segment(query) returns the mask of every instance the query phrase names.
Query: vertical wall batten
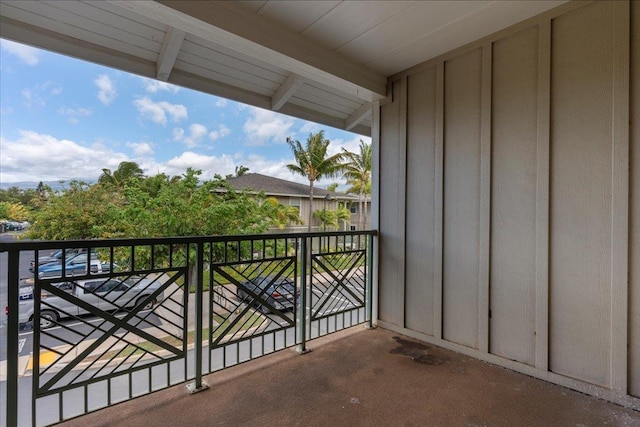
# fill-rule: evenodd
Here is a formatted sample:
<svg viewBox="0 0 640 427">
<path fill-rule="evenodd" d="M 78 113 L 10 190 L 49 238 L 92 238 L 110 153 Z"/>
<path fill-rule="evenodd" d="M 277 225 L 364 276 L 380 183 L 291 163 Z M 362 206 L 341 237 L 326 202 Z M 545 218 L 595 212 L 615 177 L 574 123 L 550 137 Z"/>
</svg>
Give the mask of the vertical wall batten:
<svg viewBox="0 0 640 427">
<path fill-rule="evenodd" d="M 629 7 L 628 2 L 616 2 L 613 6 L 613 59 L 612 144 L 613 148 L 612 159 L 611 270 L 611 385 L 613 389 L 625 394 L 627 393 L 627 347 L 628 309 L 627 305 L 628 291 L 628 241 L 629 187 L 629 38 L 630 34 Z"/>
<path fill-rule="evenodd" d="M 407 216 L 406 212 L 407 208 L 407 177 L 408 173 L 407 164 L 407 105 L 408 77 L 404 77 L 400 82 L 399 100 L 400 104 L 399 119 L 399 157 L 400 161 L 398 170 L 399 174 L 398 179 L 398 187 L 400 194 L 396 213 L 401 220 L 402 227 L 398 227 L 398 232 L 401 233 L 402 245 L 399 249 L 401 250 L 401 258 L 403 261 L 399 268 L 399 274 L 402 280 L 402 290 L 399 310 L 402 316 L 402 325 L 406 327 L 406 277 L 407 260 L 406 256 L 407 246 Z"/>
<path fill-rule="evenodd" d="M 437 339 L 442 339 L 443 305 L 443 225 L 444 205 L 443 190 L 444 186 L 443 182 L 444 176 L 444 63 L 440 63 L 436 65 L 436 95 L 435 142 L 434 195 L 434 300 L 434 327 L 433 336 Z"/>
<path fill-rule="evenodd" d="M 550 131 L 550 104 L 551 66 L 550 62 L 551 50 L 551 21 L 546 21 L 538 26 L 538 64 L 537 97 L 536 162 L 537 168 L 536 172 L 535 267 L 535 367 L 544 371 L 548 371 L 549 335 L 549 217 Z"/>
<path fill-rule="evenodd" d="M 379 230 L 380 228 L 380 145 L 380 102 L 375 100 L 372 104 L 372 122 L 371 135 L 372 153 L 371 200 L 370 219 L 373 229 Z M 372 304 L 372 320 L 375 325 L 379 316 L 379 312 L 378 308 L 379 300 L 379 278 L 380 260 L 378 256 L 379 252 L 379 239 L 374 239 L 373 263 L 372 292 L 371 298 Z"/>
<path fill-rule="evenodd" d="M 482 48 L 480 124 L 480 173 L 479 204 L 479 232 L 478 241 L 479 245 L 478 270 L 478 350 L 485 352 L 489 352 L 489 298 L 490 262 L 491 194 L 491 154 L 492 120 L 492 43 L 487 43 Z"/>
<path fill-rule="evenodd" d="M 631 7 L 631 49 L 630 68 L 631 72 L 630 103 L 630 143 L 631 163 L 630 174 L 630 224 L 629 265 L 628 316 L 628 388 L 629 394 L 640 398 L 640 2 L 632 2 Z"/>
</svg>

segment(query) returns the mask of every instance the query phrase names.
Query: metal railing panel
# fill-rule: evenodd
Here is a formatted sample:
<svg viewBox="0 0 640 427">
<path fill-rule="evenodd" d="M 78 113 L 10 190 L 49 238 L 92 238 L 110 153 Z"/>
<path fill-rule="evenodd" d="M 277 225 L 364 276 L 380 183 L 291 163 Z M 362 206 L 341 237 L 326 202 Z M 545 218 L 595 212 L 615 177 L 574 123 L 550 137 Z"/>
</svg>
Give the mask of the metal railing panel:
<svg viewBox="0 0 640 427">
<path fill-rule="evenodd" d="M 370 298 L 367 284 L 369 272 L 367 265 L 367 252 L 368 248 L 366 235 L 349 235 L 328 237 L 324 240 L 320 238 L 318 249 L 311 256 L 310 293 L 309 301 L 310 311 L 310 325 L 309 334 L 310 338 L 315 338 L 344 329 L 368 320 L 367 316 L 366 305 Z"/>
</svg>

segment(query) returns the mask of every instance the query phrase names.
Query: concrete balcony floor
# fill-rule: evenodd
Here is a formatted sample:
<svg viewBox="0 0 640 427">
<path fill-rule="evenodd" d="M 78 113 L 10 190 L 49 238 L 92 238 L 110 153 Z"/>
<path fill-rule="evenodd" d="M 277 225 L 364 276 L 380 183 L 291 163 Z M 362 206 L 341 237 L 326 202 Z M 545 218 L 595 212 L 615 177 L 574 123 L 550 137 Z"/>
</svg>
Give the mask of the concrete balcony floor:
<svg viewBox="0 0 640 427">
<path fill-rule="evenodd" d="M 411 339 L 383 329 L 367 330 L 357 327 L 309 343 L 312 352 L 301 356 L 289 349 L 206 377 L 211 389 L 189 396 L 184 386 L 178 386 L 63 423 L 64 426 L 211 426 L 215 425 L 272 426 L 600 426 L 640 426 L 640 412 L 618 406 L 577 392 Z"/>
</svg>

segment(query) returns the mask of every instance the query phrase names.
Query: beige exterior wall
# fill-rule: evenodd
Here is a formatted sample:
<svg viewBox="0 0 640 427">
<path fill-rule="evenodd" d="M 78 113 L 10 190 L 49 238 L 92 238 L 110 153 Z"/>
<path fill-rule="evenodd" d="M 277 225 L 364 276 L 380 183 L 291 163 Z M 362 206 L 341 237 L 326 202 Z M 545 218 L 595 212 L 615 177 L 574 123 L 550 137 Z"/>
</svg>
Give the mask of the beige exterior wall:
<svg viewBox="0 0 640 427">
<path fill-rule="evenodd" d="M 381 107 L 379 143 L 379 220 L 379 293 L 378 316 L 381 325 L 511 368 L 640 409 L 640 133 L 640 3 L 619 2 L 571 3 L 550 13 L 392 77 L 393 101 Z"/>
</svg>

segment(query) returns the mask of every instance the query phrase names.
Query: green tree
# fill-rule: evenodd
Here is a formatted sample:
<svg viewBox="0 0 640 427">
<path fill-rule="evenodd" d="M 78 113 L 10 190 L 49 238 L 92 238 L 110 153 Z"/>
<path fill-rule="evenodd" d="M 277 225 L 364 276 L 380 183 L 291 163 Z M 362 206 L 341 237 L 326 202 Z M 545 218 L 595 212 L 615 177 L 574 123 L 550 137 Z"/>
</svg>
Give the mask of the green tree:
<svg viewBox="0 0 640 427">
<path fill-rule="evenodd" d="M 346 229 L 346 224 L 348 223 L 351 217 L 351 213 L 349 209 L 348 209 L 343 206 L 341 206 L 336 209 L 335 213 L 337 222 L 342 222 Z"/>
<path fill-rule="evenodd" d="M 337 183 L 333 183 L 327 186 L 326 190 L 330 192 L 336 192 L 337 189 L 339 185 L 339 183 L 335 182 Z"/>
<path fill-rule="evenodd" d="M 370 144 L 367 144 L 360 140 L 359 153 L 353 153 L 343 149 L 347 162 L 344 168 L 344 172 L 343 176 L 347 181 L 350 186 L 346 193 L 354 193 L 358 194 L 359 201 L 358 218 L 358 228 L 363 229 L 367 223 L 365 208 L 366 197 L 371 195 L 372 148 Z"/>
<path fill-rule="evenodd" d="M 303 225 L 304 221 L 300 217 L 298 208 L 295 206 L 284 205 L 280 203 L 274 197 L 270 197 L 266 199 L 265 203 L 270 210 L 271 208 L 270 216 L 272 220 L 272 225 L 276 225 L 279 229 L 283 229 L 287 226 L 293 223 Z"/>
<path fill-rule="evenodd" d="M 60 194 L 50 196 L 40 210 L 35 213 L 33 223 L 26 233 L 26 237 L 47 240 L 85 239 L 96 238 L 122 237 L 118 224 L 120 211 L 125 202 L 122 197 L 109 191 L 101 185 L 92 185 L 79 181 L 71 181 L 68 188 Z"/>
<path fill-rule="evenodd" d="M 330 228 L 338 226 L 338 220 L 335 211 L 326 209 L 320 209 L 322 210 L 317 210 L 313 212 L 313 216 L 319 220 L 323 226 L 323 228 Z"/>
<path fill-rule="evenodd" d="M 313 201 L 314 185 L 316 181 L 324 177 L 332 178 L 343 172 L 344 168 L 342 161 L 345 157 L 345 153 L 340 153 L 329 156 L 327 152 L 330 141 L 324 137 L 324 132 L 320 131 L 315 134 L 311 133 L 308 138 L 304 147 L 300 142 L 289 137 L 287 138 L 287 142 L 291 149 L 296 163 L 287 165 L 288 169 L 295 174 L 301 175 L 309 180 L 309 206 L 308 231 L 311 231 L 311 227 L 313 216 Z"/>
<path fill-rule="evenodd" d="M 98 183 L 105 185 L 110 185 L 119 189 L 120 189 L 127 185 L 132 179 L 139 179 L 144 177 L 143 171 L 136 162 L 124 161 L 119 164 L 117 169 L 112 173 L 110 169 L 106 168 L 102 169 L 103 173 L 99 176 Z"/>
</svg>

